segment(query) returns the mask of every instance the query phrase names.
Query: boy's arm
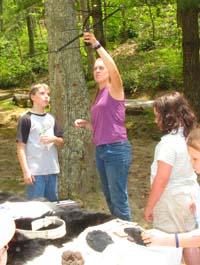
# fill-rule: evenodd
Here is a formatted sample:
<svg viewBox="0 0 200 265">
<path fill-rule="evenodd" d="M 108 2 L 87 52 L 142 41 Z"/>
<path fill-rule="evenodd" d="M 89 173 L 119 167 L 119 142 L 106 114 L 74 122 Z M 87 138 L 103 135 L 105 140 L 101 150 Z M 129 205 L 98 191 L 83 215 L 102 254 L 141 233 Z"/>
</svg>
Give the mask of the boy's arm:
<svg viewBox="0 0 200 265">
<path fill-rule="evenodd" d="M 17 154 L 20 165 L 23 173 L 24 181 L 27 184 L 33 184 L 34 180 L 34 175 L 33 177 L 27 163 L 25 151 L 25 145 L 27 145 L 22 142 L 17 142 Z"/>
<path fill-rule="evenodd" d="M 58 120 L 55 120 L 54 135 L 53 143 L 57 146 L 60 147 L 64 145 L 63 132 L 63 131 L 60 126 L 58 122 L 56 121 Z"/>
<path fill-rule="evenodd" d="M 53 142 L 56 146 L 60 147 L 64 145 L 64 139 L 61 137 L 54 136 Z"/>
</svg>

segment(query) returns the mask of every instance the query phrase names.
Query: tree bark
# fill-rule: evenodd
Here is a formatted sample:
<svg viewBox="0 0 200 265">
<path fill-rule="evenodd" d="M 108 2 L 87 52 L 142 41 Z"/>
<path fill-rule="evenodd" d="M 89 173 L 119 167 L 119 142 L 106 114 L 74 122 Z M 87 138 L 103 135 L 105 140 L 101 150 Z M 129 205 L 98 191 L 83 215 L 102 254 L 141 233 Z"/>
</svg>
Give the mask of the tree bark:
<svg viewBox="0 0 200 265">
<path fill-rule="evenodd" d="M 29 46 L 29 54 L 30 56 L 34 56 L 35 52 L 34 37 L 34 27 L 32 19 L 32 15 L 31 15 L 28 10 L 28 13 L 26 17 L 27 27 L 28 32 Z"/>
<path fill-rule="evenodd" d="M 198 9 L 194 8 L 190 8 L 179 12 L 181 12 L 182 39 L 183 57 L 183 67 L 184 89 L 184 93 L 191 103 L 195 112 L 200 120 L 200 64 L 199 49 L 200 47 L 198 21 Z"/>
<path fill-rule="evenodd" d="M 23 59 L 22 50 L 19 39 L 18 38 L 16 34 L 16 39 L 15 37 L 16 42 L 19 55 L 20 61 L 22 63 L 23 63 Z"/>
<path fill-rule="evenodd" d="M 3 30 L 3 0 L 0 0 L 0 32 L 4 31 Z"/>
<path fill-rule="evenodd" d="M 61 47 L 74 38 L 79 35 L 78 30 L 66 30 L 67 28 L 72 29 L 77 28 L 76 17 L 74 6 L 74 1 L 58 0 L 46 0 L 46 21 L 48 33 L 49 59 L 49 73 L 51 92 L 51 100 L 52 110 L 63 127 L 65 144 L 60 153 L 60 157 L 61 173 L 59 189 L 61 198 L 71 197 L 75 194 L 86 193 L 96 186 L 97 181 L 96 176 L 96 172 L 94 162 L 94 150 L 91 139 L 91 134 L 83 129 L 78 129 L 74 127 L 74 123 L 75 119 L 80 118 L 89 119 L 89 97 L 84 76 L 83 69 L 81 62 L 80 49 L 78 49 L 79 43 L 78 39 L 66 47 L 56 52 Z"/>
<path fill-rule="evenodd" d="M 151 4 L 147 1 L 149 0 L 145 0 L 145 4 L 147 5 L 149 13 L 149 15 L 152 27 L 152 39 L 155 40 L 156 39 L 155 34 L 155 25 L 154 18 L 152 13 Z"/>
<path fill-rule="evenodd" d="M 123 8 L 121 9 L 122 23 L 122 30 L 121 35 L 123 39 L 122 43 L 126 41 L 128 38 L 127 25 L 127 21 L 125 15 L 125 9 Z"/>
<path fill-rule="evenodd" d="M 87 66 L 87 75 L 88 79 L 91 79 L 93 75 L 93 66 L 95 61 L 95 57 L 93 51 L 90 47 L 86 45 L 86 49 L 88 61 Z M 85 25 L 84 25 L 86 29 L 89 28 L 90 24 L 89 26 L 89 7 L 88 0 L 80 0 L 80 5 L 82 12 L 82 21 L 83 25 L 85 22 Z"/>
</svg>

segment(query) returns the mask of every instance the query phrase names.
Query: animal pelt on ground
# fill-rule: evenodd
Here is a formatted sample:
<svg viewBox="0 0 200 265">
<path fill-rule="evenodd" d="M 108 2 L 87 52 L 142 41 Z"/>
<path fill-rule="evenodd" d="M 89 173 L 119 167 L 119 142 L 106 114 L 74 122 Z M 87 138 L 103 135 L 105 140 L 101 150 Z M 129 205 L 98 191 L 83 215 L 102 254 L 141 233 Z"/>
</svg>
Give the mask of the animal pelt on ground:
<svg viewBox="0 0 200 265">
<path fill-rule="evenodd" d="M 52 204 L 52 212 L 46 214 L 45 216 L 54 215 L 60 218 L 65 221 L 67 234 L 63 237 L 55 240 L 37 239 L 32 239 L 30 240 L 17 232 L 16 231 L 15 235 L 13 239 L 9 244 L 8 257 L 8 265 L 21 265 L 26 264 L 27 260 L 31 260 L 40 255 L 44 252 L 46 247 L 50 245 L 56 246 L 57 248 L 61 248 L 63 244 L 69 241 L 81 233 L 85 228 L 106 222 L 114 218 L 112 216 L 104 213 L 88 211 L 77 206 L 63 207 L 58 207 Z M 7 193 L 0 193 L 0 204 L 6 201 L 13 202 L 23 202 L 27 200 L 24 198 Z M 31 221 L 38 219 L 38 218 L 33 219 L 29 218 L 25 218 L 21 219 L 15 220 L 17 228 L 26 230 L 31 228 Z M 45 202 L 49 205 L 52 203 Z"/>
</svg>

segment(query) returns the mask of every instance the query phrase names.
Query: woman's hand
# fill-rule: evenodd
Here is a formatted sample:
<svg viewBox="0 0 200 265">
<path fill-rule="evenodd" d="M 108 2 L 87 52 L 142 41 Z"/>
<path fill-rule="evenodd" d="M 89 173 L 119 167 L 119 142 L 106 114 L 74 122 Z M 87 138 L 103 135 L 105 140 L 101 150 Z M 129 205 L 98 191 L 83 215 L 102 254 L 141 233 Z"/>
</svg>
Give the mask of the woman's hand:
<svg viewBox="0 0 200 265">
<path fill-rule="evenodd" d="M 92 46 L 96 46 L 94 45 L 98 42 L 97 41 L 93 33 L 89 32 L 84 32 L 83 37 L 85 42 L 91 44 Z"/>
<path fill-rule="evenodd" d="M 78 128 L 85 128 L 91 130 L 92 130 L 92 126 L 90 122 L 86 120 L 82 119 L 76 119 L 74 123 L 75 127 Z"/>
</svg>

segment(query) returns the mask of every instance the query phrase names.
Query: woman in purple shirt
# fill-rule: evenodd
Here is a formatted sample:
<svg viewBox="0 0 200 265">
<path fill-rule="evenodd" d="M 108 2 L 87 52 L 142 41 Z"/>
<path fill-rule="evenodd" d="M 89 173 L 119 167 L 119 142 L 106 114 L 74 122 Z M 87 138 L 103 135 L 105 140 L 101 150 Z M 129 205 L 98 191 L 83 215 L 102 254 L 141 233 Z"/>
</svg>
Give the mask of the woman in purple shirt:
<svg viewBox="0 0 200 265">
<path fill-rule="evenodd" d="M 89 129 L 93 132 L 93 141 L 96 147 L 96 164 L 101 180 L 102 188 L 111 214 L 119 218 L 126 220 L 130 220 L 131 216 L 129 207 L 127 190 L 128 174 L 132 156 L 131 150 L 131 146 L 127 138 L 127 134 L 125 126 L 125 118 L 124 91 L 121 77 L 114 61 L 107 51 L 102 47 L 93 34 L 89 32 L 84 32 L 84 41 L 90 44 L 97 52 L 99 56 L 94 65 L 94 71 L 93 69 L 94 78 L 99 87 L 97 95 L 91 110 L 91 122 L 81 119 L 77 119 L 74 125 L 78 128 L 83 127 Z"/>
</svg>

